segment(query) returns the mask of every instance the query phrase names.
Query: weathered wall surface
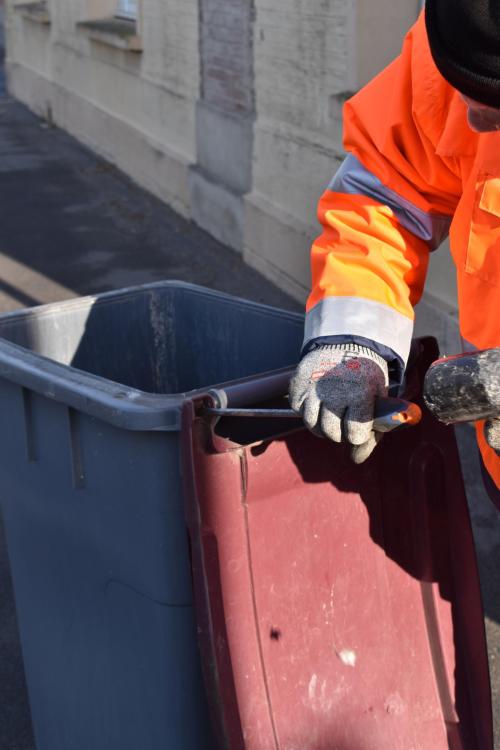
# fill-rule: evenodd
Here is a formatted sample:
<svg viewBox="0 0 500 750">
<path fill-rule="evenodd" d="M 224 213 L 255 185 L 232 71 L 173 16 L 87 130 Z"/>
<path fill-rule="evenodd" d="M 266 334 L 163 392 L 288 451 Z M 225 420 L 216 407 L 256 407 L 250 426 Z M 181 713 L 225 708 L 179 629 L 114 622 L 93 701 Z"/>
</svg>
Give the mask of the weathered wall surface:
<svg viewBox="0 0 500 750">
<path fill-rule="evenodd" d="M 318 198 L 342 159 L 342 106 L 345 99 L 374 75 L 398 53 L 403 36 L 418 15 L 418 5 L 412 0 L 404 0 L 395 6 L 386 0 L 349 2 L 344 0 L 256 0 L 255 59 L 256 118 L 252 192 L 246 198 L 247 231 L 245 238 L 245 253 L 248 261 L 275 280 L 279 279 L 294 296 L 301 296 L 309 283 L 309 262 L 304 250 L 316 232 L 315 211 Z"/>
<path fill-rule="evenodd" d="M 10 91 L 40 114 L 45 114 L 126 171 L 141 184 L 158 194 L 186 216 L 190 210 L 188 179 L 189 165 L 196 161 L 196 103 L 199 97 L 198 10 L 196 3 L 181 3 L 174 0 L 149 0 L 143 3 L 140 24 L 142 51 L 129 51 L 96 39 L 79 22 L 112 16 L 116 6 L 115 0 L 50 0 L 47 5 L 50 23 L 44 24 L 24 13 L 18 2 L 7 2 L 7 72 Z"/>
<path fill-rule="evenodd" d="M 244 239 L 243 196 L 251 187 L 251 165 L 253 149 L 253 126 L 255 98 L 253 64 L 253 40 L 254 6 L 250 0 L 199 0 L 200 16 L 200 41 L 201 94 L 197 109 L 197 132 L 198 160 L 191 170 L 190 180 L 193 218 L 209 232 L 238 251 L 242 251 Z"/>
<path fill-rule="evenodd" d="M 255 55 L 256 122 L 252 190 L 246 200 L 246 218 L 245 255 L 249 261 L 275 280 L 281 276 L 289 291 L 296 295 L 303 293 L 308 283 L 308 256 L 305 252 L 314 231 L 316 201 L 341 159 L 341 103 L 347 92 L 354 91 L 353 65 L 355 60 L 355 17 L 350 3 L 340 0 L 256 0 Z"/>
<path fill-rule="evenodd" d="M 133 44 L 115 35 L 94 35 L 80 22 L 113 17 L 117 0 L 48 0 L 44 24 L 22 11 L 19 0 L 7 0 L 7 67 L 10 92 L 87 143 L 185 215 L 189 215 L 212 234 L 243 254 L 246 260 L 295 297 L 304 300 L 309 286 L 309 247 L 317 228 L 315 213 L 318 198 L 343 157 L 341 123 L 343 101 L 397 55 L 405 33 L 417 16 L 421 2 L 412 0 L 280 0 L 142 0 Z M 443 256 L 432 262 L 431 292 L 451 310 L 454 302 L 451 262 Z M 431 297 L 427 309 L 434 309 Z"/>
</svg>

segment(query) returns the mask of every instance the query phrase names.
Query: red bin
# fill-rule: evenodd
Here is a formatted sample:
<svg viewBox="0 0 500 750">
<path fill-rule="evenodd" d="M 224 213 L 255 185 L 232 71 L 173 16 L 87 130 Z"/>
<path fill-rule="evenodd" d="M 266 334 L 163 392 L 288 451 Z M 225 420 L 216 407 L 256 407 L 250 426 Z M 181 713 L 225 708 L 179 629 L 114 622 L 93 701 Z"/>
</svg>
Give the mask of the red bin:
<svg viewBox="0 0 500 750">
<path fill-rule="evenodd" d="M 184 478 L 199 634 L 206 685 L 221 750 L 492 750 L 493 744 L 491 701 L 483 615 L 471 527 L 453 430 L 440 424 L 426 411 L 421 425 L 387 436 L 364 466 L 353 465 L 347 448 L 316 437 L 296 423 L 235 419 L 208 420 L 203 412 L 208 398 L 186 404 L 184 412 Z M 416 341 L 406 397 L 417 401 L 423 375 L 437 353 L 434 340 Z M 228 402 L 239 405 L 255 391 L 262 406 L 280 404 L 263 398 L 258 377 L 224 389 Z"/>
</svg>

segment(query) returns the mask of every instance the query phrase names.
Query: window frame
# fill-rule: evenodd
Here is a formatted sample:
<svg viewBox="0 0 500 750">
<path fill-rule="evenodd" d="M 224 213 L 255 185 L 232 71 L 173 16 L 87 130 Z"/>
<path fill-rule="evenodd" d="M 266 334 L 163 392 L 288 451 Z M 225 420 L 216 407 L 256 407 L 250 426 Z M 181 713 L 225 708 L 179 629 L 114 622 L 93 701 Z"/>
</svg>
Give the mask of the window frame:
<svg viewBox="0 0 500 750">
<path fill-rule="evenodd" d="M 117 8 L 114 15 L 117 18 L 133 21 L 137 22 L 139 14 L 139 0 L 118 0 L 117 4 Z"/>
</svg>

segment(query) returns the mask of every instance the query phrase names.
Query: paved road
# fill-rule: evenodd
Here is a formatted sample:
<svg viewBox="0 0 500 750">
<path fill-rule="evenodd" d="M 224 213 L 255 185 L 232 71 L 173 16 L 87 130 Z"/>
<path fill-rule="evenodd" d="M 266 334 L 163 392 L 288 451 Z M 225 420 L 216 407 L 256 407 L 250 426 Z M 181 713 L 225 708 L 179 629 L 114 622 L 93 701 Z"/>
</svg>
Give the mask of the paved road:
<svg viewBox="0 0 500 750">
<path fill-rule="evenodd" d="M 237 255 L 136 187 L 118 171 L 80 146 L 68 136 L 38 119 L 5 95 L 3 88 L 3 74 L 0 67 L 0 311 L 167 278 L 187 280 L 256 300 L 291 309 L 298 309 L 298 305 L 256 273 L 245 267 Z M 470 429 L 462 428 L 459 436 L 480 565 L 494 698 L 498 711 L 500 693 L 500 517 L 491 506 L 481 487 L 473 435 Z M 34 750 L 5 547 L 0 544 L 0 750 Z M 497 747 L 500 748 L 500 736 L 497 728 Z"/>
</svg>

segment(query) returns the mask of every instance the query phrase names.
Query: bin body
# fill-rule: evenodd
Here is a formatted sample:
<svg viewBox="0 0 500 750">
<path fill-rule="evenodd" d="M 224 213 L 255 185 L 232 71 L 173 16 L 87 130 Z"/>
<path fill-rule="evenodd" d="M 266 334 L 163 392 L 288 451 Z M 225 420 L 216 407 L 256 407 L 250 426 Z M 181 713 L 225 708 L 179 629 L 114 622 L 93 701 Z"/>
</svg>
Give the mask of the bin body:
<svg viewBox="0 0 500 750">
<path fill-rule="evenodd" d="M 189 547 L 185 524 L 180 466 L 180 415 L 182 403 L 213 385 L 289 365 L 297 360 L 302 337 L 302 318 L 182 283 L 166 282 L 9 314 L 0 318 L 0 406 L 3 424 L 0 433 L 0 497 L 12 575 L 37 750 L 178 750 L 214 749 L 196 637 Z"/>
</svg>

